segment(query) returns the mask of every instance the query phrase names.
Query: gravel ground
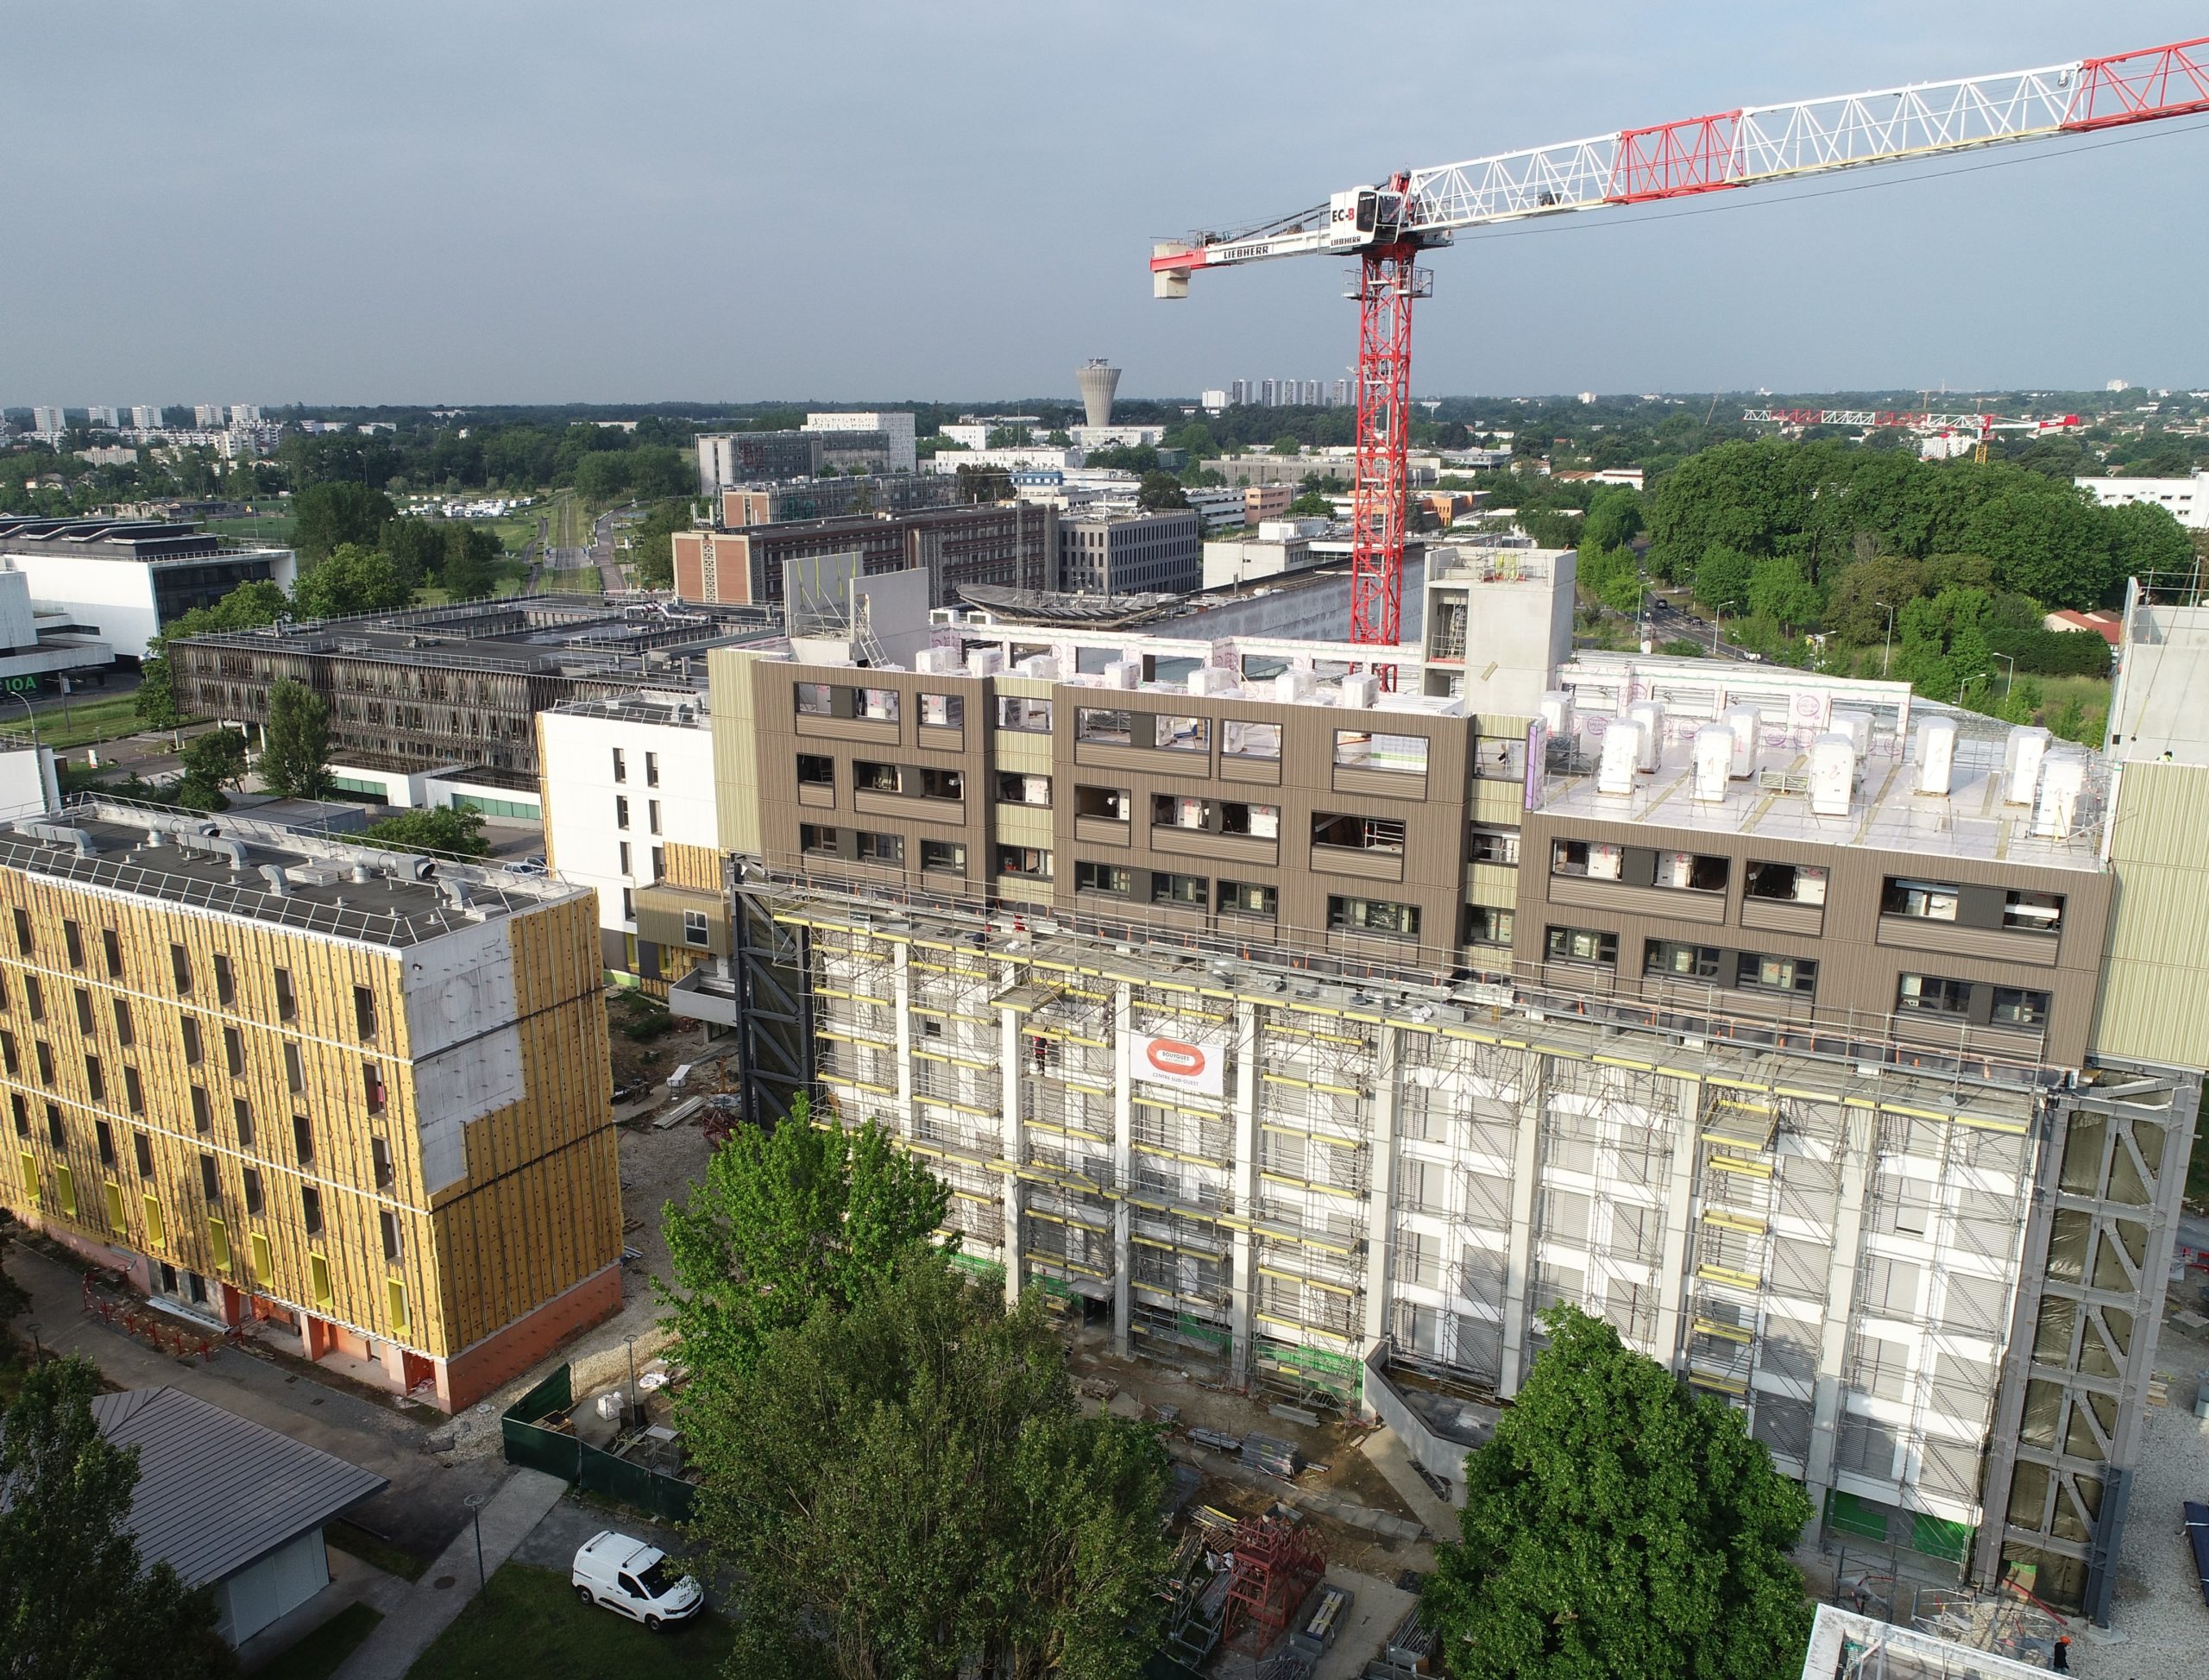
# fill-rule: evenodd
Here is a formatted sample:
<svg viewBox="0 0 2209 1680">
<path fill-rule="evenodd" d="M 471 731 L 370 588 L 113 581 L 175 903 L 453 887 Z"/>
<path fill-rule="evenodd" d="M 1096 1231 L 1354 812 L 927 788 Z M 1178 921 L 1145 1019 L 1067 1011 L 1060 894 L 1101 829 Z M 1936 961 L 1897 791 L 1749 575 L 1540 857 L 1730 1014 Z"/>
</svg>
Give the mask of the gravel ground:
<svg viewBox="0 0 2209 1680">
<path fill-rule="evenodd" d="M 2105 1680 L 2171 1680 L 2209 1672 L 2209 1612 L 2194 1576 L 2191 1552 L 2180 1532 L 2181 1501 L 2209 1498 L 2209 1423 L 2195 1418 L 2190 1409 L 2197 1354 L 2166 1337 L 2159 1364 L 2174 1373 L 2170 1405 L 2151 1409 L 2121 1551 L 2118 1584 L 2111 1617 L 2113 1639 L 2088 1633 L 2074 1634 L 2072 1671 Z"/>
</svg>

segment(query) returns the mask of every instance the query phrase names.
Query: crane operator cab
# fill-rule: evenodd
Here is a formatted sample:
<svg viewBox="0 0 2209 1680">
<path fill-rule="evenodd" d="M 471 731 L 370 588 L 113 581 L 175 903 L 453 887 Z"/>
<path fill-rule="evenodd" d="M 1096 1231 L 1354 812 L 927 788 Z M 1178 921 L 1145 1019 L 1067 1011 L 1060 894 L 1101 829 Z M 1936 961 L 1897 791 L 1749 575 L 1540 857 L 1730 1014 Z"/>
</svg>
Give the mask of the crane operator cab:
<svg viewBox="0 0 2209 1680">
<path fill-rule="evenodd" d="M 1405 218 L 1406 195 L 1400 191 L 1367 187 L 1331 194 L 1326 244 L 1331 249 L 1350 249 L 1394 242 Z"/>
</svg>

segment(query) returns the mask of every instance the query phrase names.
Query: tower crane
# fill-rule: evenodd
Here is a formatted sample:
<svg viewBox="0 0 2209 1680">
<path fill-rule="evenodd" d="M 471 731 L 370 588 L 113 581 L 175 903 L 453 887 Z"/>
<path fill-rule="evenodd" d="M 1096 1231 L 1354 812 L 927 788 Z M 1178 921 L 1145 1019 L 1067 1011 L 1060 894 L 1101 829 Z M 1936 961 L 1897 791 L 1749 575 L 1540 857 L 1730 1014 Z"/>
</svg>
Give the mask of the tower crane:
<svg viewBox="0 0 2209 1680">
<path fill-rule="evenodd" d="M 1154 244 L 1151 265 L 1155 297 L 1186 298 L 1194 272 L 1294 255 L 1331 255 L 1353 257 L 1359 316 L 1350 640 L 1389 647 L 1400 640 L 1413 302 L 1431 294 L 1431 273 L 1416 263 L 1421 251 L 1451 243 L 1457 230 L 1788 181 L 1841 169 L 1911 160 L 2020 141 L 2084 133 L 2209 110 L 2209 36 L 2163 46 L 2034 69 L 1731 110 L 1391 175 L 1381 183 L 1332 192 L 1325 204 L 1236 230 Z M 1394 666 L 1376 661 L 1376 673 L 1392 682 Z"/>
<path fill-rule="evenodd" d="M 1974 460 L 1982 464 L 1987 461 L 1993 434 L 1998 431 L 2030 431 L 2037 437 L 2078 429 L 2086 424 L 2077 413 L 2039 418 L 2011 418 L 1990 413 L 1945 413 L 1914 411 L 1759 408 L 1744 411 L 1744 423 L 1765 423 L 1788 426 L 1824 425 L 1868 429 L 1896 429 L 1928 436 L 1952 437 L 1960 433 L 1975 438 Z"/>
</svg>

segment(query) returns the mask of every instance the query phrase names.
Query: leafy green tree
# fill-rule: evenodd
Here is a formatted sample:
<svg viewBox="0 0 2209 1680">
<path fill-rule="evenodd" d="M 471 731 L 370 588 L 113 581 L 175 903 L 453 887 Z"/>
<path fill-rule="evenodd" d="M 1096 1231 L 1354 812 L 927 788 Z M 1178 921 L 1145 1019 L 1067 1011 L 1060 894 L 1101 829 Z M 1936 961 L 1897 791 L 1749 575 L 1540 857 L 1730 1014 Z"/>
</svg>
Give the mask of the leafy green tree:
<svg viewBox="0 0 2209 1680">
<path fill-rule="evenodd" d="M 691 1530 L 740 1581 L 731 1674 L 950 1680 L 979 1674 L 1007 1680 L 1134 1680 L 1156 1645 L 1158 1590 L 1171 1558 L 1156 1516 L 1169 1466 L 1153 1428 L 1079 1407 L 1067 1374 L 1064 1345 L 1035 1295 L 1009 1313 L 1001 1295 L 907 1248 L 889 1276 L 841 1312 L 824 1299 L 800 1324 L 768 1333 L 751 1369 L 700 1384 L 695 1359 L 678 1414 L 702 1483 Z"/>
<path fill-rule="evenodd" d="M 381 548 L 412 589 L 431 582 L 440 571 L 446 549 L 446 532 L 441 525 L 420 519 L 398 519 L 388 524 L 382 533 Z"/>
<path fill-rule="evenodd" d="M 482 836 L 483 818 L 478 813 L 444 807 L 412 809 L 370 826 L 361 838 L 362 843 L 393 850 L 474 858 L 489 855 L 490 845 Z"/>
<path fill-rule="evenodd" d="M 671 536 L 691 528 L 691 503 L 688 498 L 660 503 L 631 527 L 632 555 L 639 583 L 649 588 L 670 588 L 674 582 Z"/>
<path fill-rule="evenodd" d="M 133 710 L 149 728 L 163 730 L 174 729 L 183 721 L 177 706 L 173 671 L 165 658 L 151 657 L 143 661 L 140 684 L 133 696 Z"/>
<path fill-rule="evenodd" d="M 1325 494 L 1316 490 L 1305 490 L 1290 503 L 1286 512 L 1291 518 L 1333 518 L 1333 504 Z"/>
<path fill-rule="evenodd" d="M 991 450 L 1029 447 L 1032 441 L 1029 429 L 1023 426 L 998 426 L 990 428 L 985 435 L 985 446 Z"/>
<path fill-rule="evenodd" d="M 1692 592 L 1696 601 L 1707 607 L 1740 612 L 1746 609 L 1754 563 L 1751 556 L 1730 546 L 1720 545 L 1706 551 L 1692 569 Z"/>
<path fill-rule="evenodd" d="M 2148 503 L 2127 503 L 2104 510 L 2104 520 L 2111 533 L 2114 578 L 2192 576 L 2194 562 L 2193 547 L 2187 533 L 2165 508 Z"/>
<path fill-rule="evenodd" d="M 446 532 L 446 550 L 439 579 L 451 601 L 474 600 L 490 595 L 497 582 L 496 562 L 503 549 L 496 533 L 479 525 L 463 524 L 450 525 Z"/>
<path fill-rule="evenodd" d="M 321 798 L 331 790 L 328 705 L 312 689 L 297 681 L 283 678 L 271 688 L 258 771 L 266 790 L 280 797 Z"/>
<path fill-rule="evenodd" d="M 1747 595 L 1750 610 L 1780 625 L 1788 632 L 1817 624 L 1822 607 L 1817 588 L 1804 576 L 1800 562 L 1790 557 L 1775 557 L 1758 561 L 1752 567 Z"/>
<path fill-rule="evenodd" d="M 1643 530 L 1639 496 L 1629 488 L 1610 487 L 1598 492 L 1590 502 L 1582 525 L 1580 545 L 1608 551 L 1624 547 Z"/>
<path fill-rule="evenodd" d="M 739 1129 L 714 1154 L 683 1204 L 664 1211 L 672 1285 L 661 1291 L 694 1382 L 748 1375 L 768 1334 L 803 1324 L 820 1303 L 844 1311 L 890 1275 L 903 1255 L 935 1252 L 930 1242 L 947 1208 L 948 1190 L 874 1123 L 855 1131 L 813 1127 L 804 1097 L 772 1130 Z"/>
<path fill-rule="evenodd" d="M 1140 508 L 1149 510 L 1186 508 L 1189 505 L 1186 493 L 1179 480 L 1172 474 L 1162 471 L 1153 471 L 1145 474 L 1140 482 L 1137 493 L 1137 504 Z"/>
<path fill-rule="evenodd" d="M 1813 1613 L 1788 1554 L 1814 1511 L 1807 1494 L 1772 1468 L 1766 1448 L 1749 1438 L 1741 1414 L 1713 1397 L 1695 1395 L 1663 1366 L 1625 1347 L 1611 1326 L 1565 1305 L 1545 1315 L 1551 1337 L 1489 1444 L 1468 1457 L 1461 1544 L 1442 1545 L 1422 1605 L 1455 1680 L 1659 1680 L 1663 1677 L 1766 1677 L 1800 1671 Z"/>
<path fill-rule="evenodd" d="M 389 497 L 362 482 L 330 481 L 312 484 L 295 494 L 292 502 L 294 519 L 293 544 L 302 560 L 311 563 L 324 558 L 343 544 L 352 544 L 371 548 L 377 546 L 384 528 L 396 515 Z"/>
<path fill-rule="evenodd" d="M 223 789 L 241 789 L 248 762 L 248 743 L 243 734 L 234 729 L 220 727 L 200 733 L 186 743 L 179 758 L 183 777 L 179 791 L 185 802 L 200 809 L 224 809 Z"/>
<path fill-rule="evenodd" d="M 235 1655 L 216 1633 L 217 1613 L 211 1590 L 189 1590 L 166 1561 L 144 1565 L 129 1528 L 132 1494 L 139 1476 L 136 1450 L 115 1447 L 100 1431 L 91 1410 L 99 1374 L 89 1362 L 75 1357 L 43 1362 L 29 1370 L 0 1425 L 0 1649 L 7 1675 L 29 1680 L 206 1680 L 238 1672 Z"/>
<path fill-rule="evenodd" d="M 320 562 L 307 569 L 296 584 L 292 596 L 293 614 L 303 620 L 323 620 L 392 609 L 407 605 L 413 591 L 401 566 L 381 552 L 350 543 L 339 545 Z"/>
<path fill-rule="evenodd" d="M 1270 447 L 1271 452 L 1276 456 L 1293 456 L 1301 453 L 1302 447 L 1301 441 L 1293 435 L 1284 434 L 1275 438 Z"/>
<path fill-rule="evenodd" d="M 30 1305 L 29 1295 L 5 1269 L 5 1262 L 11 1238 L 11 1231 L 0 1227 L 0 1350 L 4 1350 L 8 1341 L 8 1326 L 16 1317 L 28 1311 Z"/>
</svg>

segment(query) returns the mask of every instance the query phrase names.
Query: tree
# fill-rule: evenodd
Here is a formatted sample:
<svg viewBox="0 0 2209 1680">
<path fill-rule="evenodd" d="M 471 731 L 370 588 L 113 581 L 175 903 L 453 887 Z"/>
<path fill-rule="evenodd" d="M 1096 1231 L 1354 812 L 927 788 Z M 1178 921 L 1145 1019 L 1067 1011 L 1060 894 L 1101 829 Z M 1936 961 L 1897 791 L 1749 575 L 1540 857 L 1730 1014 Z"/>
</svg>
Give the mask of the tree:
<svg viewBox="0 0 2209 1680">
<path fill-rule="evenodd" d="M 1286 512 L 1292 518 L 1316 517 L 1332 519 L 1334 505 L 1326 495 L 1316 490 L 1307 490 L 1303 492 L 1290 503 Z"/>
<path fill-rule="evenodd" d="M 1163 470 L 1145 473 L 1140 482 L 1137 493 L 1137 506 L 1145 510 L 1186 508 L 1189 505 L 1186 493 L 1178 479 Z"/>
<path fill-rule="evenodd" d="M 1169 1469 L 1154 1428 L 1079 1407 L 1067 1377 L 1064 1346 L 1035 1294 L 1008 1312 L 1002 1296 L 908 1249 L 891 1275 L 841 1313 L 824 1300 L 800 1324 L 768 1333 L 748 1374 L 724 1373 L 683 1354 L 693 1377 L 678 1404 L 686 1441 L 702 1478 L 692 1530 L 741 1582 L 732 1674 L 953 1680 L 1134 1679 L 1155 1645 L 1158 1592 L 1171 1558 L 1156 1516 Z"/>
<path fill-rule="evenodd" d="M 8 1675 L 55 1680 L 192 1680 L 237 1673 L 236 1658 L 216 1633 L 217 1611 L 211 1589 L 188 1590 L 168 1563 L 144 1565 L 127 1526 L 139 1473 L 136 1450 L 116 1448 L 101 1433 L 90 1408 L 99 1375 L 90 1362 L 73 1357 L 41 1363 L 28 1372 L 0 1426 L 0 1644 Z"/>
<path fill-rule="evenodd" d="M 324 558 L 343 544 L 352 544 L 372 548 L 378 544 L 384 527 L 395 518 L 395 510 L 388 497 L 361 482 L 332 481 L 312 484 L 297 493 L 292 500 L 294 520 L 293 544 L 301 559 L 311 563 Z"/>
<path fill-rule="evenodd" d="M 1755 562 L 1751 569 L 1746 598 L 1751 612 L 1778 623 L 1789 633 L 1817 624 L 1822 606 L 1817 588 L 1804 577 L 1800 562 L 1790 557 L 1775 557 Z"/>
<path fill-rule="evenodd" d="M 989 428 L 985 435 L 985 447 L 991 450 L 1029 447 L 1033 441 L 1029 429 L 1024 426 L 997 426 Z"/>
<path fill-rule="evenodd" d="M 413 591 L 402 568 L 386 554 L 349 543 L 340 545 L 304 573 L 294 588 L 292 599 L 294 615 L 304 620 L 323 620 L 392 609 L 409 604 Z"/>
<path fill-rule="evenodd" d="M 490 595 L 497 582 L 495 563 L 503 550 L 497 534 L 482 526 L 463 524 L 448 527 L 441 581 L 450 600 L 456 601 L 475 599 Z"/>
<path fill-rule="evenodd" d="M 133 697 L 133 710 L 142 721 L 154 729 L 174 729 L 183 721 L 176 703 L 173 671 L 165 658 L 153 657 L 143 661 L 140 684 Z"/>
<path fill-rule="evenodd" d="M 659 504 L 631 528 L 632 559 L 638 582 L 648 588 L 669 588 L 673 582 L 672 535 L 691 529 L 691 505 L 688 497 Z"/>
<path fill-rule="evenodd" d="M 1630 488 L 1621 486 L 1608 488 L 1597 493 L 1590 502 L 1583 523 L 1580 538 L 1581 546 L 1610 551 L 1623 547 L 1643 530 L 1639 496 Z"/>
<path fill-rule="evenodd" d="M 440 570 L 446 550 L 446 532 L 441 526 L 422 519 L 398 519 L 387 525 L 382 534 L 381 549 L 412 589 L 431 581 Z"/>
<path fill-rule="evenodd" d="M 280 797 L 321 798 L 331 790 L 328 705 L 312 690 L 294 680 L 282 679 L 271 688 L 258 770 L 266 790 Z"/>
<path fill-rule="evenodd" d="M 912 1157 L 894 1148 L 886 1132 L 873 1123 L 855 1131 L 812 1127 L 806 1098 L 800 1096 L 787 1120 L 769 1130 L 739 1129 L 714 1155 L 683 1205 L 668 1205 L 664 1218 L 673 1286 L 662 1290 L 686 1365 L 692 1372 L 739 1375 L 751 1372 L 766 1335 L 802 1324 L 820 1303 L 843 1311 L 888 1276 L 903 1254 L 927 1251 L 948 1205 L 948 1190 Z"/>
<path fill-rule="evenodd" d="M 1283 456 L 1293 456 L 1301 453 L 1303 444 L 1293 435 L 1284 434 L 1276 437 L 1270 447 L 1272 454 Z"/>
<path fill-rule="evenodd" d="M 248 762 L 248 744 L 243 734 L 235 729 L 219 727 L 194 737 L 184 746 L 179 760 L 183 775 L 179 789 L 179 802 L 198 809 L 221 809 L 228 807 L 223 789 L 241 789 Z"/>
<path fill-rule="evenodd" d="M 412 809 L 370 826 L 361 837 L 362 843 L 398 851 L 444 854 L 472 858 L 489 855 L 490 846 L 481 836 L 483 821 L 480 814 L 444 807 Z"/>
<path fill-rule="evenodd" d="M 0 1227 L 0 1350 L 5 1350 L 8 1339 L 8 1326 L 15 1318 L 28 1310 L 30 1304 L 28 1293 L 5 1270 L 5 1262 L 11 1235 L 8 1230 Z"/>
<path fill-rule="evenodd" d="M 1740 1414 L 1711 1396 L 1696 1396 L 1661 1365 L 1625 1347 L 1611 1326 L 1565 1305 L 1545 1314 L 1551 1338 L 1488 1444 L 1468 1457 L 1461 1544 L 1443 1545 L 1421 1604 L 1455 1680 L 1656 1680 L 1656 1677 L 1761 1677 L 1799 1671 L 1813 1613 L 1788 1554 L 1814 1511 L 1807 1494 L 1772 1468 L 1767 1450 L 1748 1436 Z"/>
<path fill-rule="evenodd" d="M 1692 593 L 1697 601 L 1709 608 L 1736 611 L 1746 609 L 1754 565 L 1752 557 L 1730 546 L 1719 545 L 1706 551 L 1692 568 Z"/>
</svg>

